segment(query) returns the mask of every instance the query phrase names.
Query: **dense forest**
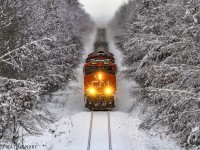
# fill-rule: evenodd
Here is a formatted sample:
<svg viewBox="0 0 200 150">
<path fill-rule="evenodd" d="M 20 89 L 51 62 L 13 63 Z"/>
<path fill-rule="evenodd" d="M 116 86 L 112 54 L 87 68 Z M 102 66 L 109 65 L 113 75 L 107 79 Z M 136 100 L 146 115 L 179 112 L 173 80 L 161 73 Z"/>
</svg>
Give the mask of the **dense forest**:
<svg viewBox="0 0 200 150">
<path fill-rule="evenodd" d="M 45 104 L 51 101 L 50 94 L 68 85 L 69 81 L 75 80 L 75 69 L 79 64 L 82 56 L 83 46 L 82 40 L 94 27 L 94 23 L 85 12 L 80 4 L 75 0 L 45 0 L 41 1 L 33 0 L 20 0 L 16 1 L 8 0 L 4 0 L 0 2 L 0 139 L 1 143 L 13 143 L 16 145 L 21 144 L 23 136 L 32 135 L 38 135 L 42 133 L 40 129 L 44 127 L 44 123 L 53 121 L 52 117 L 45 108 Z"/>
<path fill-rule="evenodd" d="M 140 128 L 150 131 L 155 130 L 159 133 L 164 133 L 177 139 L 182 146 L 188 149 L 196 149 L 200 148 L 200 0 L 130 0 L 127 5 L 126 3 L 119 9 L 110 25 L 115 34 L 116 43 L 124 55 L 123 64 L 128 69 L 124 71 L 125 77 L 135 81 L 139 84 L 139 88 L 131 88 L 131 94 L 137 94 L 137 99 L 134 103 L 133 106 L 141 105 L 144 118 Z"/>
</svg>

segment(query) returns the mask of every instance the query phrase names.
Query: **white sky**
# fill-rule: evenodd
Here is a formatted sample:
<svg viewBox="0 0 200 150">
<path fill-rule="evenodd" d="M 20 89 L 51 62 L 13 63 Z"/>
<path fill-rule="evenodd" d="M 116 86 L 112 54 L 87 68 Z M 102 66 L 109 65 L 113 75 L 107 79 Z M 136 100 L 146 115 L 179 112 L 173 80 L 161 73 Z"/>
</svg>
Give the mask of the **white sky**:
<svg viewBox="0 0 200 150">
<path fill-rule="evenodd" d="M 116 11 L 123 3 L 129 1 L 127 0 L 79 0 L 80 3 L 83 4 L 84 7 L 87 13 L 89 13 L 96 22 L 106 23 L 107 22 L 113 17 Z"/>
</svg>

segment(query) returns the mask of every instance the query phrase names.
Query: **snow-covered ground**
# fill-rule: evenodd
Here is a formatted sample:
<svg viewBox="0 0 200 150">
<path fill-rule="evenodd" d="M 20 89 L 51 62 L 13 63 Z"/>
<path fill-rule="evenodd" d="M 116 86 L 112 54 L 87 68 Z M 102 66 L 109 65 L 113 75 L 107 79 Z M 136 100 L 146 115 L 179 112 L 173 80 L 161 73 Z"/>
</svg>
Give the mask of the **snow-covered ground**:
<svg viewBox="0 0 200 150">
<path fill-rule="evenodd" d="M 87 148 L 89 132 L 91 112 L 84 107 L 83 94 L 83 77 L 82 68 L 84 63 L 84 59 L 86 58 L 88 53 L 92 52 L 92 45 L 95 38 L 95 32 L 86 40 L 85 49 L 83 62 L 77 70 L 77 74 L 78 82 L 72 82 L 71 85 L 76 90 L 71 90 L 67 89 L 64 91 L 60 91 L 54 94 L 54 99 L 62 100 L 66 101 L 64 107 L 57 105 L 58 106 L 52 105 L 47 106 L 54 115 L 57 120 L 55 123 L 48 125 L 46 129 L 44 129 L 44 135 L 36 137 L 31 136 L 25 139 L 25 145 L 38 145 L 37 148 L 39 150 L 82 150 L 86 150 Z M 129 109 L 134 100 L 129 94 L 129 89 L 134 86 L 137 86 L 136 83 L 125 80 L 120 72 L 123 68 L 121 65 L 122 57 L 121 53 L 117 50 L 111 37 L 112 36 L 108 36 L 109 41 L 110 51 L 115 55 L 118 66 L 118 70 L 117 83 L 118 87 L 117 96 L 118 101 L 117 103 L 117 107 L 110 112 L 111 125 L 112 141 L 112 149 L 115 150 L 180 150 L 179 146 L 177 146 L 175 142 L 168 138 L 162 138 L 159 136 L 155 136 L 151 135 L 139 130 L 138 127 L 141 121 L 139 118 L 139 107 L 136 107 L 134 111 L 130 115 Z M 91 150 L 108 150 L 108 136 L 107 117 L 106 112 L 95 112 L 94 115 L 92 136 L 91 145 Z"/>
</svg>

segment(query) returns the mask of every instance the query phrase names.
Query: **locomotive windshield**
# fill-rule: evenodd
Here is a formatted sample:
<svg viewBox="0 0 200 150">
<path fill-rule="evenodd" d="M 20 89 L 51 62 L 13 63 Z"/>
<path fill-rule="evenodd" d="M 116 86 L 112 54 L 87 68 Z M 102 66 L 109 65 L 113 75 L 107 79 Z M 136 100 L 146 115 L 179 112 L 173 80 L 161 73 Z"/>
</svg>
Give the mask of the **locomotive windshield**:
<svg viewBox="0 0 200 150">
<path fill-rule="evenodd" d="M 103 67 L 95 66 L 89 66 L 85 67 L 85 75 L 87 75 L 95 73 L 99 71 L 100 71 L 110 74 L 115 75 L 115 67 L 111 66 L 101 66 Z"/>
<path fill-rule="evenodd" d="M 112 66 L 102 66 L 101 68 L 102 72 L 104 72 L 110 74 L 115 75 L 115 68 Z"/>
<path fill-rule="evenodd" d="M 85 69 L 85 75 L 87 75 L 95 73 L 99 71 L 101 69 L 97 66 L 87 66 Z"/>
</svg>

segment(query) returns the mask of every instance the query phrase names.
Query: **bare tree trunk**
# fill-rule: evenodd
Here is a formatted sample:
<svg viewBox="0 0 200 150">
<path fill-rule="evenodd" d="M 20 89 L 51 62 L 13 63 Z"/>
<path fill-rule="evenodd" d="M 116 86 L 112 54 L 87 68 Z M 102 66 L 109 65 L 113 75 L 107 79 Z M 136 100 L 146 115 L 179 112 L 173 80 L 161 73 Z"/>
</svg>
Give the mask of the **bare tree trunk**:
<svg viewBox="0 0 200 150">
<path fill-rule="evenodd" d="M 16 137 L 17 133 L 16 134 L 17 129 L 16 131 L 17 125 L 16 120 L 16 116 L 13 117 L 14 125 L 13 134 L 12 141 L 16 147 L 16 150 L 18 150 L 17 143 L 17 135 Z"/>
</svg>

